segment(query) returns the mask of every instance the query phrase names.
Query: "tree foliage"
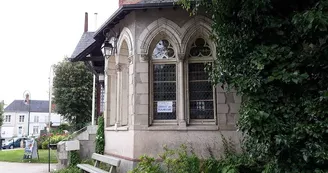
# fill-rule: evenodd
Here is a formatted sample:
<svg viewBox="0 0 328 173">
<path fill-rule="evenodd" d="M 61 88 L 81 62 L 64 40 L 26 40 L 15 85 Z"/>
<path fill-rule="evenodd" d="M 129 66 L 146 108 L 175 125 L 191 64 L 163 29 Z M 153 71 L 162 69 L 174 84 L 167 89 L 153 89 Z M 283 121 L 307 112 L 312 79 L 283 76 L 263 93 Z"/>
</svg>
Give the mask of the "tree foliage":
<svg viewBox="0 0 328 173">
<path fill-rule="evenodd" d="M 245 144 L 251 155 L 267 164 L 266 169 L 273 168 L 279 172 L 313 172 L 321 170 L 328 171 L 328 43 L 328 0 L 213 0 L 197 0 L 195 4 L 188 0 L 180 0 L 183 6 L 194 13 L 204 9 L 213 19 L 213 39 L 216 44 L 217 57 L 213 66 L 208 69 L 213 82 L 225 84 L 230 88 L 234 88 L 245 97 L 240 112 L 240 119 L 238 123 L 240 130 L 246 134 Z"/>
<path fill-rule="evenodd" d="M 53 83 L 54 97 L 54 101 L 56 105 L 56 111 L 60 114 L 64 116 L 74 128 L 74 130 L 79 130 L 91 121 L 92 97 L 92 74 L 82 62 L 72 63 L 65 60 L 56 64 L 54 69 L 55 75 Z"/>
<path fill-rule="evenodd" d="M 3 116 L 4 112 L 4 103 L 2 102 L 0 102 L 0 127 L 1 127 L 3 123 L 4 115 Z"/>
</svg>

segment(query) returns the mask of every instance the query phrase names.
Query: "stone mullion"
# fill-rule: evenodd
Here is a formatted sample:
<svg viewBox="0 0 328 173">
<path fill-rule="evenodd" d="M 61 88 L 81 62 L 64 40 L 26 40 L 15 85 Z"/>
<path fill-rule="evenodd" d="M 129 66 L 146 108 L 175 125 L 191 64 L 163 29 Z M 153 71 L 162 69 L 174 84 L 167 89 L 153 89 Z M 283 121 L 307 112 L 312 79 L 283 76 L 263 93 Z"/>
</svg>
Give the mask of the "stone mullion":
<svg viewBox="0 0 328 173">
<path fill-rule="evenodd" d="M 185 95 L 184 78 L 184 62 L 183 62 L 185 55 L 183 54 L 178 54 L 178 60 L 179 58 L 178 65 L 178 92 L 177 94 L 179 102 L 179 109 L 178 118 L 179 126 L 184 127 L 186 127 L 187 123 L 186 119 L 187 119 L 186 113 L 185 110 Z"/>
</svg>

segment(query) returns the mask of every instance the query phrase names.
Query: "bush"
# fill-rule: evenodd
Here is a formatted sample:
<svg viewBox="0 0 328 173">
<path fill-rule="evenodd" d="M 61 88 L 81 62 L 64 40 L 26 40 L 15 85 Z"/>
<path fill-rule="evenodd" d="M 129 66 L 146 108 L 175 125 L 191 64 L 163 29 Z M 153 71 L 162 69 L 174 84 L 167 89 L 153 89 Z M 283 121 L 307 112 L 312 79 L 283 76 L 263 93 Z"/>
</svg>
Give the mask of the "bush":
<svg viewBox="0 0 328 173">
<path fill-rule="evenodd" d="M 150 157 L 145 155 L 140 157 L 140 161 L 137 166 L 136 168 L 135 168 L 131 171 L 128 173 L 165 173 L 161 170 L 159 162 L 158 164 L 153 157 Z"/>
<path fill-rule="evenodd" d="M 66 134 L 60 134 L 58 133 L 54 135 L 51 132 L 51 134 L 40 136 L 37 140 L 39 150 L 40 149 L 46 149 L 48 148 L 49 138 L 50 136 L 50 143 L 52 144 L 56 144 L 61 141 L 65 141 L 69 139 L 70 136 Z"/>
<path fill-rule="evenodd" d="M 192 152 L 191 151 L 189 155 L 188 153 L 187 148 L 185 145 L 181 145 L 178 149 L 175 150 L 164 147 L 164 153 L 160 155 L 160 157 L 163 161 L 162 167 L 161 164 L 155 160 L 155 158 L 144 155 L 140 157 L 140 161 L 135 169 L 129 172 L 132 173 L 144 173 L 146 172 L 153 173 L 199 173 L 200 171 L 200 159 Z"/>
<path fill-rule="evenodd" d="M 48 149 L 48 147 L 49 141 L 47 140 L 45 141 L 43 141 L 41 145 L 41 148 L 44 149 Z"/>
<path fill-rule="evenodd" d="M 101 115 L 98 119 L 98 126 L 96 140 L 96 153 L 101 154 L 105 153 L 104 152 L 105 143 L 104 126 L 104 117 L 102 116 Z"/>
<path fill-rule="evenodd" d="M 328 171 L 328 132 L 328 89 L 328 39 L 327 35 L 328 21 L 328 0 L 299 0 L 295 1 L 273 0 L 250 0 L 234 1 L 222 0 L 216 1 L 198 0 L 196 5 L 192 4 L 190 0 L 180 0 L 186 9 L 195 11 L 199 8 L 213 18 L 212 37 L 216 47 L 216 58 L 213 65 L 207 69 L 214 84 L 218 84 L 234 89 L 244 97 L 240 112 L 240 117 L 238 122 L 239 130 L 248 136 L 245 141 L 247 152 L 259 161 L 264 162 L 265 170 L 274 170 L 278 172 L 305 172 Z"/>
<path fill-rule="evenodd" d="M 66 168 L 53 172 L 54 173 L 80 173 L 81 171 L 79 168 L 75 167 L 70 167 Z"/>
<path fill-rule="evenodd" d="M 160 156 L 162 160 L 163 158 L 164 164 L 164 168 L 166 168 L 165 172 L 170 173 L 199 173 L 200 164 L 200 160 L 192 151 L 191 154 L 188 154 L 187 148 L 185 145 L 181 145 L 178 149 L 175 150 L 164 147 L 165 152 L 161 155 Z"/>
<path fill-rule="evenodd" d="M 80 156 L 78 152 L 79 151 L 71 151 L 69 157 L 69 166 L 73 167 L 80 163 L 81 161 Z"/>
</svg>

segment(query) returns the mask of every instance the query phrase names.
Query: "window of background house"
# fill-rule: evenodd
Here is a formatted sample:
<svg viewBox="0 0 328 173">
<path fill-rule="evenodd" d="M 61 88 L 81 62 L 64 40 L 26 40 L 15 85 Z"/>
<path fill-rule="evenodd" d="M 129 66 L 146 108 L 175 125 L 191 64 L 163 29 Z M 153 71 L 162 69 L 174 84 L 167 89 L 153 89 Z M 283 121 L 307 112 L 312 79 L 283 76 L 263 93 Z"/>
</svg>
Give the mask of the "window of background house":
<svg viewBox="0 0 328 173">
<path fill-rule="evenodd" d="M 39 132 L 39 127 L 38 126 L 34 126 L 33 129 L 33 134 L 38 134 Z"/>
<path fill-rule="evenodd" d="M 11 115 L 6 115 L 5 118 L 5 122 L 11 122 Z"/>
<path fill-rule="evenodd" d="M 18 129 L 18 134 L 21 135 L 22 133 L 22 129 L 21 125 Z"/>
<path fill-rule="evenodd" d="M 213 85 L 209 79 L 209 75 L 205 72 L 206 63 L 210 63 L 210 57 L 212 56 L 212 52 L 208 43 L 202 38 L 197 38 L 192 45 L 189 53 L 188 74 L 189 99 L 189 114 L 191 120 L 208 119 L 214 119 L 214 100 Z"/>
<path fill-rule="evenodd" d="M 24 122 L 24 115 L 20 115 L 19 118 L 19 122 Z"/>
<path fill-rule="evenodd" d="M 39 122 L 39 116 L 34 116 L 34 122 Z"/>
<path fill-rule="evenodd" d="M 152 56 L 152 80 L 153 82 L 152 89 L 153 118 L 155 120 L 176 120 L 176 70 L 175 53 L 173 47 L 168 40 L 163 40 L 159 41 L 156 45 L 153 51 Z"/>
</svg>

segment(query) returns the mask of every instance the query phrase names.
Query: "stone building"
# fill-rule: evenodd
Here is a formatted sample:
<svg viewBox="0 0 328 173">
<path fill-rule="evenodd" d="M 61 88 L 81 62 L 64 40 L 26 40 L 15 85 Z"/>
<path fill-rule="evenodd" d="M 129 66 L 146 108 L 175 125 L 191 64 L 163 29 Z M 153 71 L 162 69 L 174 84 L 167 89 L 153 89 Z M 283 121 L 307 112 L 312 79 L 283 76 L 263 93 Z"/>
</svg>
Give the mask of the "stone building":
<svg viewBox="0 0 328 173">
<path fill-rule="evenodd" d="M 216 54 L 215 45 L 210 39 L 212 21 L 205 15 L 190 16 L 190 14 L 170 0 L 119 0 L 120 7 L 96 32 L 85 31 L 72 56 L 71 61 L 84 61 L 98 77 L 98 83 L 104 86 L 105 92 L 104 116 L 105 120 L 105 154 L 122 159 L 121 172 L 131 169 L 141 155 L 145 154 L 155 156 L 163 151 L 163 146 L 178 147 L 184 143 L 201 157 L 208 157 L 212 153 L 219 157 L 223 150 L 219 129 L 225 137 L 233 139 L 238 144 L 240 135 L 236 130 L 236 121 L 241 99 L 233 92 L 227 93 L 220 87 L 213 87 L 204 68 L 206 63 L 212 63 Z M 109 56 L 104 56 L 101 50 L 105 42 L 114 47 L 114 52 Z"/>
</svg>

